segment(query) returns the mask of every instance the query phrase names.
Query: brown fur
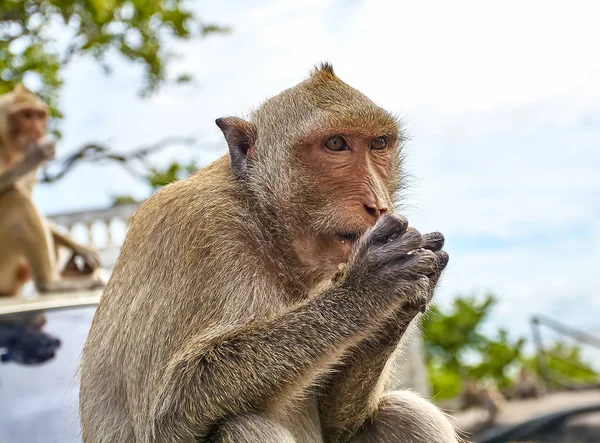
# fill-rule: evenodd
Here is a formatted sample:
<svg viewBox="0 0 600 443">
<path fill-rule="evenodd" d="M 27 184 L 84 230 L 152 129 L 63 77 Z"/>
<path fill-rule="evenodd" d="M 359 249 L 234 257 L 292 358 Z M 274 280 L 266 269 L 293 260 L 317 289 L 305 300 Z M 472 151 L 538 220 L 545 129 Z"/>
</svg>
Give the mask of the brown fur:
<svg viewBox="0 0 600 443">
<path fill-rule="evenodd" d="M 318 69 L 305 81 L 268 100 L 246 121 L 233 117 L 217 120 L 231 152 L 185 180 L 164 187 L 143 204 L 133 218 L 116 265 L 97 310 L 82 358 L 80 402 L 84 442 L 300 442 L 349 441 L 360 435 L 379 435 L 380 441 L 393 442 L 399 434 L 414 442 L 449 443 L 458 441 L 446 418 L 423 400 L 397 402 L 381 393 L 382 373 L 387 360 L 422 303 L 428 301 L 447 259 L 441 234 L 422 236 L 400 216 L 380 214 L 393 211 L 394 195 L 400 187 L 401 132 L 395 119 L 335 76 L 329 64 Z M 324 140 L 338 133 L 350 140 L 352 151 L 325 152 Z M 386 135 L 390 146 L 386 152 L 369 151 L 369 139 Z M 396 423 L 404 429 L 387 432 L 380 422 Z M 338 236 L 343 233 L 357 233 L 359 240 Z"/>
<path fill-rule="evenodd" d="M 103 286 L 103 282 L 94 277 L 85 277 L 77 279 L 61 279 L 56 261 L 58 246 L 67 247 L 82 258 L 91 268 L 96 268 L 100 262 L 96 251 L 77 243 L 67 236 L 63 234 L 40 214 L 33 201 L 33 190 L 37 182 L 37 173 L 39 166 L 54 156 L 54 144 L 46 141 L 47 131 L 47 107 L 38 97 L 20 84 L 14 91 L 0 96 L 0 213 L 3 214 L 0 220 L 0 245 L 2 252 L 0 263 L 0 295 L 16 295 L 32 277 L 39 292 L 49 292 L 96 288 Z"/>
</svg>

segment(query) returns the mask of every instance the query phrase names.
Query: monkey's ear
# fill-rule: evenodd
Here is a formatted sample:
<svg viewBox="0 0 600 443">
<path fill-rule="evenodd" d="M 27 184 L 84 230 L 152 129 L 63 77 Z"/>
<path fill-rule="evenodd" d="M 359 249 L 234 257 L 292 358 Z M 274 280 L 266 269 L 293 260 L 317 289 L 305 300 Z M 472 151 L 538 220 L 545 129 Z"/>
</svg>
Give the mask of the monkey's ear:
<svg viewBox="0 0 600 443">
<path fill-rule="evenodd" d="M 225 118 L 219 118 L 215 121 L 217 125 L 223 133 L 228 145 L 230 154 L 232 170 L 239 178 L 244 179 L 247 177 L 247 169 L 248 157 L 253 155 L 254 151 L 254 144 L 256 140 L 256 131 L 253 124 L 237 117 L 229 117 Z"/>
</svg>

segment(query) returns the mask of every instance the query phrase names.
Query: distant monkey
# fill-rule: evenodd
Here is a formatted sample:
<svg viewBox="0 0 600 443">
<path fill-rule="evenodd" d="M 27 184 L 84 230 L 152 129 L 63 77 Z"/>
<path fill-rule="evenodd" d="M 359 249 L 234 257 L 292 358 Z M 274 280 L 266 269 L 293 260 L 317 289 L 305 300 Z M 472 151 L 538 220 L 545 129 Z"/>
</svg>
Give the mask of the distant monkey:
<svg viewBox="0 0 600 443">
<path fill-rule="evenodd" d="M 12 92 L 0 95 L 0 193 L 10 189 L 17 185 L 22 188 L 26 186 L 28 193 L 33 193 L 33 188 L 37 182 L 37 169 L 44 162 L 53 158 L 55 153 L 54 143 L 45 140 L 47 133 L 47 119 L 48 113 L 46 105 L 36 96 L 25 88 L 21 83 Z"/>
<path fill-rule="evenodd" d="M 96 277 L 87 275 L 77 278 L 61 278 L 57 262 L 58 256 L 56 248 L 65 247 L 82 258 L 87 265 L 96 269 L 100 263 L 97 252 L 76 242 L 59 231 L 55 225 L 44 218 L 35 205 L 32 194 L 37 181 L 37 172 L 40 165 L 54 156 L 54 144 L 46 140 L 48 111 L 46 106 L 38 97 L 20 84 L 12 92 L 0 95 L 0 295 L 16 295 L 32 277 L 39 292 L 68 291 L 82 289 L 102 288 L 105 284 Z M 70 274 L 74 274 L 72 266 Z"/>
<path fill-rule="evenodd" d="M 506 407 L 506 400 L 502 394 L 495 385 L 491 384 L 481 387 L 478 386 L 476 380 L 470 379 L 465 382 L 463 390 L 460 397 L 461 403 L 461 409 L 468 409 L 472 407 L 480 407 L 486 412 L 486 422 L 493 422 L 496 418 Z"/>
<path fill-rule="evenodd" d="M 393 200 L 403 181 L 400 169 L 402 134 L 396 119 L 338 78 L 329 64 L 321 65 L 303 82 L 266 101 L 247 121 L 233 116 L 215 120 L 227 142 L 230 153 L 186 179 L 164 187 L 142 205 L 133 218 L 117 262 L 97 310 L 82 358 L 80 402 L 84 443 L 217 442 L 257 443 L 286 442 L 384 442 L 451 443 L 460 441 L 448 418 L 432 404 L 411 392 L 383 392 L 389 359 L 410 323 L 430 299 L 438 278 L 448 262 L 441 233 L 422 235 L 394 212 Z"/>
<path fill-rule="evenodd" d="M 522 366 L 519 372 L 519 376 L 515 388 L 515 396 L 520 399 L 533 398 L 539 398 L 542 394 L 542 390 L 539 382 L 534 372 L 526 366 Z"/>
</svg>

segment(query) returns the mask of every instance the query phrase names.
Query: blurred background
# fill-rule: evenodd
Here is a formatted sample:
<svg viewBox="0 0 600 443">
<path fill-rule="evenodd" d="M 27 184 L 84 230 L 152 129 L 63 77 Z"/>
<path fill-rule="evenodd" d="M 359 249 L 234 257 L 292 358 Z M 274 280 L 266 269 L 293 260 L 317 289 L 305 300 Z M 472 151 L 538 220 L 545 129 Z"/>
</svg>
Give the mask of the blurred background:
<svg viewBox="0 0 600 443">
<path fill-rule="evenodd" d="M 315 64 L 328 59 L 340 77 L 404 120 L 410 140 L 406 147 L 408 186 L 400 209 L 421 232 L 443 231 L 451 260 L 436 296 L 436 306 L 425 316 L 423 332 L 400 363 L 408 380 L 401 383 L 419 390 L 453 414 L 472 435 L 489 435 L 528 419 L 578 406 L 600 405 L 600 281 L 600 109 L 599 4 L 588 1 L 419 2 L 366 0 L 228 2 L 168 0 L 3 0 L 0 4 L 0 93 L 8 92 L 21 80 L 52 106 L 52 128 L 58 140 L 56 159 L 44 170 L 34 196 L 39 209 L 82 241 L 100 248 L 108 276 L 125 233 L 127 220 L 138 204 L 163 185 L 183 177 L 228 152 L 214 120 L 225 115 L 243 115 L 269 97 L 303 80 Z M 30 366 L 9 362 L 0 365 L 0 442 L 80 442 L 77 406 L 77 364 L 95 310 L 94 307 L 48 312 L 46 330 L 63 341 L 53 360 Z M 531 437 L 530 441 L 600 441 L 600 418 L 593 414 L 572 416 L 559 428 Z M 563 436 L 568 428 L 580 438 Z"/>
</svg>

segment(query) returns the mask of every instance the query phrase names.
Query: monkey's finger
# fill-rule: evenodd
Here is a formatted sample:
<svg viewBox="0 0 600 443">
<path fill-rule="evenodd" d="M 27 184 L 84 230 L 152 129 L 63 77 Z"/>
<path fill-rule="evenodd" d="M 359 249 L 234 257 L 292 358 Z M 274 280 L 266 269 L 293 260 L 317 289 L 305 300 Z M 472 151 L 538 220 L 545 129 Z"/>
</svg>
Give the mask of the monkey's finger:
<svg viewBox="0 0 600 443">
<path fill-rule="evenodd" d="M 440 251 L 435 252 L 436 258 L 436 262 L 438 269 L 439 272 L 443 271 L 446 267 L 449 261 L 449 254 L 445 251 L 442 250 Z"/>
<path fill-rule="evenodd" d="M 396 273 L 398 279 L 405 280 L 411 280 L 423 278 L 432 273 L 435 272 L 436 264 L 436 259 L 435 254 L 431 251 L 422 249 L 418 249 L 409 255 L 398 255 L 389 265 Z"/>
<path fill-rule="evenodd" d="M 96 268 L 100 266 L 100 257 L 96 254 L 94 254 L 88 257 L 88 265 L 93 268 Z"/>
<path fill-rule="evenodd" d="M 77 254 L 81 256 L 87 265 L 92 268 L 96 268 L 100 266 L 100 258 L 99 254 L 95 251 L 90 251 L 87 250 L 83 251 L 79 251 Z"/>
<path fill-rule="evenodd" d="M 420 248 L 423 241 L 421 234 L 415 228 L 408 228 L 406 232 L 399 238 L 374 247 L 370 249 L 371 262 L 377 265 L 378 268 L 385 268 L 389 267 L 392 273 L 401 272 L 406 273 L 407 277 L 411 279 L 415 278 L 419 275 L 424 276 L 434 271 L 434 252 Z"/>
<path fill-rule="evenodd" d="M 445 243 L 445 239 L 442 233 L 438 232 L 432 232 L 423 235 L 423 248 L 431 250 L 435 252 L 441 250 Z"/>
<path fill-rule="evenodd" d="M 367 235 L 367 241 L 372 244 L 384 244 L 390 241 L 393 241 L 404 234 L 408 227 L 408 222 L 405 217 L 398 215 L 390 215 L 392 214 L 381 217 L 380 219 Z"/>
<path fill-rule="evenodd" d="M 445 251 L 435 251 L 435 267 L 434 271 L 427 275 L 429 279 L 432 292 L 435 287 L 443 271 L 447 265 L 449 261 L 449 254 Z"/>
<path fill-rule="evenodd" d="M 423 253 L 428 250 L 422 249 L 423 241 L 422 235 L 414 228 L 408 228 L 404 234 L 400 238 L 388 243 L 386 247 L 390 252 L 398 256 L 410 255 L 419 252 Z"/>
</svg>

